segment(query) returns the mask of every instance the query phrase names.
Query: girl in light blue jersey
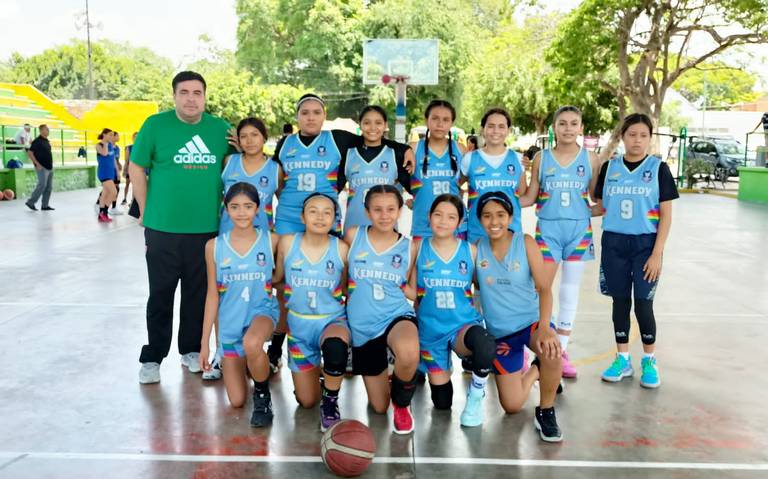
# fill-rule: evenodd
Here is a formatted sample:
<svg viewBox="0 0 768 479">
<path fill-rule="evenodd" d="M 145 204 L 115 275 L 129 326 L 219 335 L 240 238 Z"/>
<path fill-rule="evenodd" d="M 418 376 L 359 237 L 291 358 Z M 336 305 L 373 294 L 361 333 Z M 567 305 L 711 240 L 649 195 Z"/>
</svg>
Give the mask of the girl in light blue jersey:
<svg viewBox="0 0 768 479">
<path fill-rule="evenodd" d="M 348 298 L 347 309 L 353 344 L 353 372 L 363 376 L 370 404 L 377 413 L 386 413 L 392 398 L 394 433 L 405 434 L 412 432 L 414 427 L 410 406 L 416 384 L 416 373 L 419 362 L 419 342 L 416 317 L 407 297 L 415 298 L 415 292 L 406 286 L 415 260 L 415 247 L 411 241 L 395 229 L 404 202 L 397 188 L 391 185 L 377 185 L 367 191 L 364 206 L 372 226 L 353 227 L 347 232 L 346 239 L 350 246 L 348 277 Z M 394 354 L 394 372 L 391 378 L 391 394 L 388 371 L 388 349 Z"/>
<path fill-rule="evenodd" d="M 253 117 L 249 117 L 240 121 L 237 127 L 237 136 L 242 152 L 228 156 L 225 160 L 225 164 L 222 174 L 222 181 L 225 194 L 232 185 L 239 182 L 246 182 L 255 186 L 258 192 L 260 200 L 260 207 L 258 213 L 254 219 L 254 226 L 267 231 L 273 231 L 274 227 L 273 214 L 273 201 L 275 196 L 279 194 L 283 186 L 282 169 L 278 163 L 265 156 L 263 149 L 268 136 L 266 126 L 262 120 Z M 220 234 L 228 231 L 234 226 L 225 208 L 223 207 L 219 230 Z"/>
<path fill-rule="evenodd" d="M 540 404 L 535 410 L 534 423 L 543 441 L 558 442 L 563 438 L 555 418 L 554 402 L 561 375 L 560 348 L 554 325 L 550 325 L 552 302 L 551 284 L 546 272 L 542 256 L 533 237 L 509 229 L 513 222 L 514 208 L 511 199 L 502 191 L 485 192 L 478 200 L 476 214 L 488 236 L 479 241 L 476 263 L 476 272 L 485 322 L 489 332 L 496 338 L 496 354 L 493 363 L 500 403 L 506 413 L 515 413 L 521 410 L 535 381 L 540 380 Z M 538 357 L 526 372 L 522 372 L 525 346 L 529 347 Z"/>
<path fill-rule="evenodd" d="M 464 148 L 450 137 L 452 127 L 456 117 L 456 111 L 450 103 L 444 100 L 433 100 L 428 105 L 425 111 L 427 130 L 425 138 L 410 146 L 415 150 L 416 164 L 410 183 L 412 193 L 414 197 L 410 205 L 413 211 L 411 234 L 415 241 L 432 235 L 429 222 L 429 211 L 435 198 L 443 194 L 449 194 L 460 197 L 461 193 L 459 188 L 460 170 L 459 162 L 464 153 Z M 459 236 L 466 239 L 466 222 L 462 221 L 456 230 Z"/>
<path fill-rule="evenodd" d="M 534 156 L 529 189 L 520 202 L 523 207 L 535 204 L 538 218 L 535 237 L 544 258 L 545 267 L 550 283 L 554 280 L 559 265 L 562 263 L 559 292 L 559 308 L 557 319 L 558 336 L 562 347 L 563 377 L 574 378 L 577 374 L 575 367 L 570 363 L 567 348 L 576 315 L 581 280 L 585 267 L 585 261 L 594 260 L 594 249 L 591 216 L 600 214 L 589 201 L 595 201 L 593 193 L 600 162 L 595 154 L 586 150 L 578 144 L 577 139 L 583 132 L 582 115 L 579 109 L 573 106 L 563 106 L 555 112 L 553 119 L 556 146 L 539 152 Z"/>
<path fill-rule="evenodd" d="M 320 427 L 323 432 L 340 420 L 338 396 L 343 376 L 346 369 L 350 337 L 345 310 L 346 270 L 348 246 L 336 236 L 330 234 L 337 216 L 337 205 L 333 199 L 321 193 L 313 193 L 304 200 L 301 218 L 305 225 L 305 232 L 281 236 L 278 247 L 275 279 L 284 281 L 287 312 L 289 362 L 295 389 L 295 395 L 300 405 L 306 408 L 312 408 L 321 397 L 320 374 L 321 358 L 323 376 Z"/>
<path fill-rule="evenodd" d="M 200 365 L 205 372 L 213 369 L 209 361 L 209 344 L 214 322 L 218 321 L 218 338 L 223 350 L 222 366 L 225 385 L 231 405 L 238 408 L 245 404 L 248 390 L 248 374 L 253 378 L 254 385 L 253 400 L 254 404 L 250 422 L 253 427 L 262 427 L 271 424 L 273 416 L 271 398 L 268 382 L 269 366 L 264 344 L 271 337 L 276 321 L 273 314 L 272 279 L 274 264 L 273 252 L 278 238 L 267 230 L 253 229 L 253 220 L 259 210 L 259 195 L 254 185 L 242 182 L 231 186 L 224 199 L 225 206 L 233 222 L 233 229 L 207 242 L 205 250 L 208 282 L 200 355 Z"/>
<path fill-rule="evenodd" d="M 627 153 L 605 163 L 600 171 L 596 192 L 599 207 L 604 208 L 600 277 L 601 292 L 613 298 L 612 313 L 615 337 L 618 351 L 615 360 L 602 374 L 602 380 L 616 383 L 634 374 L 629 353 L 630 313 L 633 298 L 644 354 L 641 364 L 641 387 L 658 388 L 661 383 L 654 354 L 657 337 L 653 303 L 662 266 L 663 251 L 671 226 L 672 202 L 678 195 L 669 167 L 657 157 L 646 155 L 654 128 L 650 118 L 643 114 L 631 114 L 625 118 L 621 128 L 622 139 Z"/>
<path fill-rule="evenodd" d="M 527 186 L 523 166 L 517 153 L 507 148 L 505 142 L 511 126 L 511 117 L 505 109 L 493 108 L 486 111 L 481 120 L 482 134 L 486 142 L 482 149 L 469 152 L 464 157 L 461 164 L 462 182 L 467 182 L 469 191 L 467 220 L 469 241 L 474 244 L 486 235 L 476 213 L 476 202 L 481 195 L 488 191 L 502 191 L 511 199 L 514 209 L 512 230 L 522 232 L 520 203 L 518 198 L 526 192 Z"/>
<path fill-rule="evenodd" d="M 359 119 L 360 127 L 363 137 L 363 144 L 347 151 L 344 171 L 346 179 L 348 191 L 344 221 L 344 234 L 352 227 L 370 225 L 371 221 L 364 205 L 367 190 L 378 185 L 393 185 L 397 184 L 400 189 L 404 187 L 410 190 L 410 175 L 404 165 L 407 160 L 413 162 L 413 153 L 411 149 L 393 148 L 382 143 L 383 137 L 387 129 L 387 115 L 382 107 L 375 105 L 367 105 L 361 112 Z"/>
<path fill-rule="evenodd" d="M 432 234 L 419 243 L 417 262 L 410 280 L 410 285 L 418 291 L 416 305 L 418 320 L 421 361 L 420 369 L 428 374 L 433 404 L 438 409 L 448 409 L 452 406 L 453 389 L 451 381 L 451 354 L 453 350 L 460 356 L 470 359 L 472 367 L 472 380 L 468 388 L 466 405 L 461 415 L 461 425 L 470 427 L 482 425 L 483 411 L 482 403 L 485 396 L 485 386 L 495 352 L 495 340 L 482 326 L 482 318 L 473 305 L 472 289 L 475 267 L 476 247 L 456 237 L 457 228 L 464 218 L 464 205 L 458 197 L 448 194 L 442 194 L 435 199 L 430 209 L 429 220 Z"/>
</svg>

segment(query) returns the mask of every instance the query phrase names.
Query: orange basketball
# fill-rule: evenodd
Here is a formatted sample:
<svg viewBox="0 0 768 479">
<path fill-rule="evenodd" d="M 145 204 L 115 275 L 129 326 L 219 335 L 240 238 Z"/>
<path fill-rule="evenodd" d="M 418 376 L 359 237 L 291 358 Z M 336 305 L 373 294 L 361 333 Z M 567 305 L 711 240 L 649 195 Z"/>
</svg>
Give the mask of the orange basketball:
<svg viewBox="0 0 768 479">
<path fill-rule="evenodd" d="M 8 200 L 12 200 L 15 198 L 15 194 L 13 190 L 9 189 L 6 189 L 3 191 L 4 199 Z"/>
<path fill-rule="evenodd" d="M 368 427 L 356 420 L 342 420 L 326 431 L 321 440 L 321 454 L 323 461 L 331 472 L 342 477 L 355 477 L 365 472 L 374 458 L 376 447 L 373 435 Z"/>
<path fill-rule="evenodd" d="M 5 199 L 4 193 L 1 189 L 0 191 L 0 201 L 6 200 Z"/>
</svg>

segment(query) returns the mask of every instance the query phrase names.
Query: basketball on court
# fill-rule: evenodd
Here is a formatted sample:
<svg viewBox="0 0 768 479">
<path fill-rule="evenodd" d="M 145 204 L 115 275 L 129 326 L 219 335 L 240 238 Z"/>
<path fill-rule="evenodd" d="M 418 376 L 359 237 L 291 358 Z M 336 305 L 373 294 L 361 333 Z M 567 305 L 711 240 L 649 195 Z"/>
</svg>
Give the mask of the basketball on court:
<svg viewBox="0 0 768 479">
<path fill-rule="evenodd" d="M 6 199 L 3 191 L 1 189 L 0 191 L 0 201 L 2 201 Z"/>
<path fill-rule="evenodd" d="M 376 445 L 373 435 L 368 427 L 356 420 L 342 420 L 326 431 L 321 440 L 321 458 L 330 471 L 342 477 L 353 477 L 358 476 L 365 472 L 372 461 L 376 451 Z"/>
<path fill-rule="evenodd" d="M 5 200 L 12 200 L 15 198 L 15 194 L 13 190 L 9 189 L 6 189 L 2 192 Z"/>
</svg>

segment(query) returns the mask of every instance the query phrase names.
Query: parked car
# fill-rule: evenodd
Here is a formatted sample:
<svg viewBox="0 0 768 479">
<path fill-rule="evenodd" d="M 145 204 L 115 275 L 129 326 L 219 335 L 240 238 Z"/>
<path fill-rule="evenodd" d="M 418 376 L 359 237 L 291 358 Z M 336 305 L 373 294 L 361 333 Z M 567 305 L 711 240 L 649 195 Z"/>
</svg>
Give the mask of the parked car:
<svg viewBox="0 0 768 479">
<path fill-rule="evenodd" d="M 742 165 L 745 157 L 745 150 L 742 144 L 734 139 L 724 138 L 713 138 L 691 137 L 689 141 L 686 157 L 688 159 L 698 158 L 708 162 L 714 165 L 716 178 L 722 181 L 726 181 L 728 177 L 737 177 L 739 174 L 737 167 Z"/>
</svg>

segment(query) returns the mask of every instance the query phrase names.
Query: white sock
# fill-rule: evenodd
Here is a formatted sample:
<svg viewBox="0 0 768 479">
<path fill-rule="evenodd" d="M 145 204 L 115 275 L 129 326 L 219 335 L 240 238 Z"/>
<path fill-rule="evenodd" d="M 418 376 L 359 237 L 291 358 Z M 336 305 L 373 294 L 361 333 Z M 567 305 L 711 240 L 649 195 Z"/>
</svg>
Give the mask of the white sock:
<svg viewBox="0 0 768 479">
<path fill-rule="evenodd" d="M 558 334 L 558 338 L 560 342 L 562 350 L 566 351 L 568 344 L 570 336 L 566 335 Z"/>
<path fill-rule="evenodd" d="M 488 378 L 488 376 L 482 377 L 478 376 L 477 374 L 473 372 L 472 375 L 471 387 L 474 388 L 482 390 L 485 386 L 487 382 Z"/>
<path fill-rule="evenodd" d="M 629 360 L 630 356 L 630 353 L 628 352 L 619 352 L 617 353 L 625 359 L 625 360 Z"/>
<path fill-rule="evenodd" d="M 654 357 L 654 353 L 653 352 L 651 353 L 645 353 L 643 354 L 643 358 L 652 358 Z"/>
</svg>

